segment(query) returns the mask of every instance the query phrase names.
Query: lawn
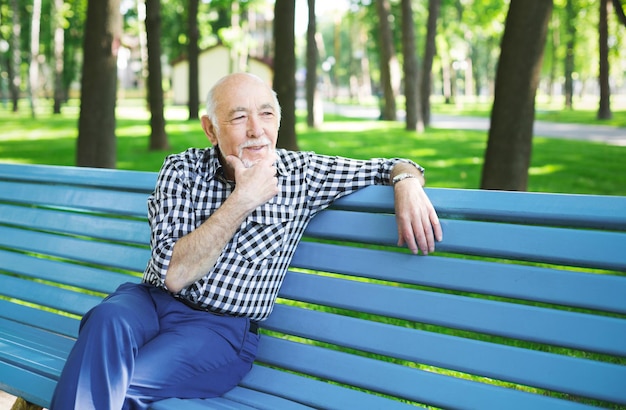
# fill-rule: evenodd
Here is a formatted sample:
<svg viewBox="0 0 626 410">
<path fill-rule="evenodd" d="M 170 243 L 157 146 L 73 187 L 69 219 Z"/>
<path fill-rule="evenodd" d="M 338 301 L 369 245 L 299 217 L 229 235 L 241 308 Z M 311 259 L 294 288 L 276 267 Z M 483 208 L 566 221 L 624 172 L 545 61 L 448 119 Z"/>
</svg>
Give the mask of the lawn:
<svg viewBox="0 0 626 410">
<path fill-rule="evenodd" d="M 422 134 L 405 131 L 402 123 L 340 118 L 328 115 L 321 130 L 311 130 L 306 127 L 301 114 L 297 129 L 300 149 L 311 150 L 324 154 L 361 158 L 398 156 L 410 158 L 426 166 L 429 186 L 464 188 L 478 188 L 487 136 L 487 132 L 434 129 L 428 129 Z M 529 181 L 529 191 L 619 195 L 626 195 L 626 148 L 596 143 L 543 138 L 534 138 Z M 61 115 L 51 116 L 49 107 L 42 104 L 36 119 L 32 119 L 25 103 L 18 114 L 10 113 L 7 107 L 0 107 L 0 161 L 5 162 L 74 165 L 77 132 L 78 102 L 73 101 L 64 107 Z M 142 100 L 120 100 L 118 104 L 117 134 L 118 138 L 118 168 L 125 169 L 157 171 L 168 153 L 179 152 L 191 146 L 203 147 L 208 144 L 198 121 L 187 121 L 186 107 L 168 107 L 166 111 L 167 127 L 171 151 L 148 152 L 149 115 Z M 457 114 L 477 114 L 476 107 L 463 111 L 456 111 Z M 621 118 L 626 115 L 626 111 L 617 111 L 614 117 Z M 566 113 L 568 120 L 574 114 Z M 437 103 L 434 109 L 441 109 Z"/>
</svg>

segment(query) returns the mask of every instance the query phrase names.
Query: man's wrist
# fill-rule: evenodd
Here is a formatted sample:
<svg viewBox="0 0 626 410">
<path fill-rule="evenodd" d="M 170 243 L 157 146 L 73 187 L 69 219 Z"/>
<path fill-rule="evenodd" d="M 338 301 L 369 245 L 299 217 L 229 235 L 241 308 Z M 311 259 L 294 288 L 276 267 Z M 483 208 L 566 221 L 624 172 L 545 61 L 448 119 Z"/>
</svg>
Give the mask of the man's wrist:
<svg viewBox="0 0 626 410">
<path fill-rule="evenodd" d="M 411 178 L 417 178 L 417 175 L 404 172 L 406 173 L 401 173 L 395 176 L 392 180 L 392 186 L 394 186 L 398 183 L 406 179 Z"/>
<path fill-rule="evenodd" d="M 421 166 L 417 164 L 412 165 L 406 164 L 402 164 L 402 166 L 397 168 L 395 175 L 392 172 L 391 185 L 394 186 L 399 182 L 406 179 L 411 178 L 416 178 L 420 179 L 423 183 L 424 179 L 425 169 Z"/>
</svg>

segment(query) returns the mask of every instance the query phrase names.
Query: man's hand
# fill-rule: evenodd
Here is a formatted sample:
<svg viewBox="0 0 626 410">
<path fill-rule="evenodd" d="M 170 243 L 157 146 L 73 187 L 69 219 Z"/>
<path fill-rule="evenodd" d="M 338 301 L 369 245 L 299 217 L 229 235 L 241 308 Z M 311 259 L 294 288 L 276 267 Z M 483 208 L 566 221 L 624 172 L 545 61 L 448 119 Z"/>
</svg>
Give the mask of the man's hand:
<svg viewBox="0 0 626 410">
<path fill-rule="evenodd" d="M 268 157 L 256 162 L 247 168 L 237 156 L 229 155 L 226 160 L 230 166 L 234 169 L 236 182 L 234 195 L 251 211 L 257 207 L 265 203 L 279 193 L 275 164 L 277 157 L 273 151 Z"/>
<path fill-rule="evenodd" d="M 426 194 L 418 178 L 407 178 L 397 183 L 394 187 L 396 218 L 398 229 L 398 246 L 402 246 L 406 244 L 411 251 L 416 255 L 419 249 L 425 255 L 435 251 L 435 241 L 441 241 L 443 237 L 441 226 L 435 210 L 430 200 Z"/>
</svg>

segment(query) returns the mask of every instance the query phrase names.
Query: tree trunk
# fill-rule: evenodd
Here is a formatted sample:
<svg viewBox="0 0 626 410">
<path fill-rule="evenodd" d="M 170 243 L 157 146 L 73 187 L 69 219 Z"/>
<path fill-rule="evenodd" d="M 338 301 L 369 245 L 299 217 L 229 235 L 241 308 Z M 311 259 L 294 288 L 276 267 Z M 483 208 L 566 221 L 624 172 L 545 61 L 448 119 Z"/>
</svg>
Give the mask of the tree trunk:
<svg viewBox="0 0 626 410">
<path fill-rule="evenodd" d="M 602 120 L 608 120 L 612 118 L 612 113 L 610 105 L 609 64 L 608 27 L 608 0 L 600 0 L 599 38 L 599 78 L 600 94 L 599 109 L 597 115 L 597 119 Z"/>
<path fill-rule="evenodd" d="M 36 110 L 39 79 L 39 42 L 41 18 L 41 12 L 42 4 L 41 0 L 34 0 L 33 4 L 31 20 L 31 33 L 30 54 L 29 77 L 29 94 L 32 118 L 36 118 Z"/>
<path fill-rule="evenodd" d="M 199 0 L 189 0 L 188 5 L 188 52 L 189 74 L 189 80 L 188 84 L 189 88 L 188 93 L 189 97 L 188 106 L 190 120 L 197 120 L 199 117 L 199 70 L 198 66 L 199 52 L 198 42 L 199 38 L 199 32 L 197 19 L 199 3 Z"/>
<path fill-rule="evenodd" d="M 376 0 L 376 7 L 379 19 L 380 55 L 380 79 L 383 96 L 383 104 L 381 108 L 381 119 L 393 121 L 397 119 L 396 97 L 393 86 L 392 76 L 393 70 L 392 65 L 395 59 L 397 64 L 391 31 L 390 22 L 390 6 L 388 0 Z"/>
<path fill-rule="evenodd" d="M 117 81 L 117 55 L 121 39 L 121 25 L 120 0 L 88 1 L 85 36 L 83 50 L 84 60 L 81 84 L 81 105 L 79 119 L 79 131 L 77 145 L 77 165 L 82 166 L 106 168 L 116 168 L 116 155 L 115 116 Z"/>
<path fill-rule="evenodd" d="M 65 100 L 65 88 L 63 82 L 64 60 L 64 30 L 62 25 L 64 0 L 54 0 L 53 7 L 54 46 L 54 95 L 53 114 L 60 114 L 62 105 Z"/>
<path fill-rule="evenodd" d="M 612 4 L 613 6 L 619 21 L 622 25 L 626 27 L 626 14 L 624 10 L 624 5 L 619 1 L 621 0 L 612 0 Z"/>
<path fill-rule="evenodd" d="M 548 24 L 553 6 L 552 1 L 540 0 L 511 0 L 501 45 L 501 53 L 496 75 L 495 96 L 491 116 L 491 124 L 482 175 L 481 189 L 526 190 L 528 181 L 528 170 L 531 156 L 534 116 L 535 95 L 538 83 Z"/>
<path fill-rule="evenodd" d="M 421 113 L 419 94 L 418 96 L 419 84 L 418 61 L 416 52 L 415 35 L 412 5 L 410 0 L 401 0 L 402 12 L 402 44 L 404 57 L 403 62 L 406 112 L 405 121 L 405 126 L 406 130 L 416 130 L 423 133 L 424 127 Z"/>
<path fill-rule="evenodd" d="M 9 63 L 9 75 L 10 81 L 9 90 L 12 102 L 12 112 L 18 112 L 19 103 L 21 80 L 21 74 L 20 70 L 21 60 L 20 38 L 21 34 L 20 12 L 17 0 L 11 0 L 12 18 L 11 51 L 11 55 Z"/>
<path fill-rule="evenodd" d="M 274 11 L 274 31 L 275 51 L 274 74 L 273 87 L 277 94 L 282 110 L 282 117 L 277 145 L 288 150 L 298 150 L 295 126 L 296 122 L 295 111 L 295 99 L 296 89 L 295 74 L 296 68 L 294 27 L 295 17 L 295 0 L 276 0 Z"/>
<path fill-rule="evenodd" d="M 320 116 L 317 110 L 322 108 L 317 103 L 317 78 L 318 52 L 316 42 L 316 25 L 315 0 L 308 0 L 308 17 L 307 38 L 306 61 L 306 92 L 307 114 L 307 123 L 308 127 L 316 128 L 320 126 Z"/>
<path fill-rule="evenodd" d="M 435 44 L 438 17 L 441 5 L 441 0 L 429 0 L 429 6 L 427 26 L 427 34 L 425 44 L 425 48 L 423 60 L 423 66 L 421 72 L 420 98 L 421 102 L 422 118 L 425 126 L 430 125 L 431 110 L 430 105 L 430 97 L 432 90 L 432 68 L 434 57 L 436 53 L 436 42 Z"/>
<path fill-rule="evenodd" d="M 573 107 L 573 77 L 575 62 L 574 63 L 576 32 L 576 13 L 574 3 L 573 5 L 574 0 L 567 0 L 565 8 L 566 16 L 565 20 L 566 42 L 566 52 L 564 64 L 564 72 L 565 82 L 564 86 L 565 96 L 565 107 L 571 110 Z"/>
<path fill-rule="evenodd" d="M 160 42 L 161 34 L 161 0 L 146 0 L 146 29 L 148 56 L 148 98 L 151 114 L 151 118 L 150 122 L 151 128 L 150 142 L 149 146 L 150 150 L 162 150 L 169 149 L 169 145 L 165 128 L 164 104 L 162 78 L 161 55 L 161 46 Z"/>
</svg>

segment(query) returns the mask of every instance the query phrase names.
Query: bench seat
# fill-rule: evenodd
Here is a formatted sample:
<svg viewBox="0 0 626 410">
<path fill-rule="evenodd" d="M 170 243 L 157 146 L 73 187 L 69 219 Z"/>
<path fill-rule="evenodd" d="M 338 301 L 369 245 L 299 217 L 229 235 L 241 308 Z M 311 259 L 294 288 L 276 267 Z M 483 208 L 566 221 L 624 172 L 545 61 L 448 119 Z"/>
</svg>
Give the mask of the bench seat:
<svg viewBox="0 0 626 410">
<path fill-rule="evenodd" d="M 392 187 L 370 187 L 342 199 L 313 219 L 298 247 L 270 318 L 261 323 L 261 340 L 256 364 L 240 385 L 220 398 L 187 400 L 172 398 L 152 404 L 154 410 L 235 409 L 389 409 L 428 406 L 440 408 L 531 409 L 626 408 L 626 197 L 508 192 L 431 188 L 427 190 L 443 222 L 444 240 L 429 257 L 416 256 L 397 246 Z M 0 164 L 0 389 L 43 407 L 48 407 L 57 379 L 77 335 L 80 317 L 123 282 L 140 280 L 150 253 L 146 200 L 156 181 L 156 173 L 49 166 Z"/>
</svg>

